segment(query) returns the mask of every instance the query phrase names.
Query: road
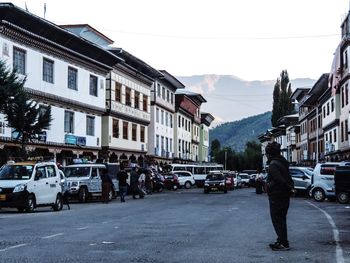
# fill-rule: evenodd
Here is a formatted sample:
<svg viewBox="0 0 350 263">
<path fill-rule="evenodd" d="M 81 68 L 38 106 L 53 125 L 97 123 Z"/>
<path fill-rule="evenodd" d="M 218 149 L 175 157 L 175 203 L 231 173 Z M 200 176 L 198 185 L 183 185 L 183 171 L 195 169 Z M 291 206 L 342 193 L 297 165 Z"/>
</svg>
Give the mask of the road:
<svg viewBox="0 0 350 263">
<path fill-rule="evenodd" d="M 150 195 L 141 200 L 133 200 L 128 196 L 125 204 L 116 200 L 106 205 L 96 201 L 86 204 L 73 203 L 68 211 L 65 206 L 63 211 L 53 212 L 48 208 L 41 208 L 30 214 L 21 214 L 12 209 L 1 209 L 0 214 L 0 262 L 126 262 L 278 262 L 334 262 L 338 263 L 350 262 L 350 206 L 342 205 L 332 202 L 317 203 L 309 199 L 301 197 L 293 198 L 288 216 L 289 238 L 291 247 L 291 251 L 279 252 L 271 251 L 268 246 L 275 238 L 268 210 L 268 201 L 266 195 L 256 195 L 251 187 L 232 191 L 226 194 L 220 193 L 203 194 L 202 189 L 181 190 Z"/>
</svg>

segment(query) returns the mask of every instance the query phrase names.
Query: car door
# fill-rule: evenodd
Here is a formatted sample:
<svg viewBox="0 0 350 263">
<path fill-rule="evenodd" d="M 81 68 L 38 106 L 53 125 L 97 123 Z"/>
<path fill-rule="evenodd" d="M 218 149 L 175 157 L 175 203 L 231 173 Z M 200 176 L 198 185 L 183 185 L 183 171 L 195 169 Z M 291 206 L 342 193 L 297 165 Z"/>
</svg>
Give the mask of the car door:
<svg viewBox="0 0 350 263">
<path fill-rule="evenodd" d="M 103 192 L 102 191 L 101 180 L 99 175 L 98 172 L 98 168 L 96 167 L 92 167 L 91 172 L 90 183 L 90 187 L 89 191 L 93 193 Z"/>
<path fill-rule="evenodd" d="M 50 192 L 48 193 L 47 200 L 48 203 L 55 203 L 56 199 L 58 193 L 62 192 L 62 189 L 60 175 L 55 166 L 53 165 L 47 165 L 46 167 L 47 177 L 48 185 L 49 183 Z"/>
<path fill-rule="evenodd" d="M 47 176 L 47 173 L 46 168 L 47 167 L 38 165 L 35 170 L 35 177 L 32 191 L 35 195 L 37 205 L 49 203 L 50 192 L 50 180 Z"/>
<path fill-rule="evenodd" d="M 294 183 L 294 188 L 297 189 L 305 189 L 305 177 L 304 173 L 300 170 L 296 169 L 290 169 L 289 172 L 291 176 Z"/>
</svg>

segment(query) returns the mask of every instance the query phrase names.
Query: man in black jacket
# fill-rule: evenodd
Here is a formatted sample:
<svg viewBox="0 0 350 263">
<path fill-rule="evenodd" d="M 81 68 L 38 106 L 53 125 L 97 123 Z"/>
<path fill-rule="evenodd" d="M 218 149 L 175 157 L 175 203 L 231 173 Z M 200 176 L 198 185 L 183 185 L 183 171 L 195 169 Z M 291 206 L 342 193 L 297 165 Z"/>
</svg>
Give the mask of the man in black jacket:
<svg viewBox="0 0 350 263">
<path fill-rule="evenodd" d="M 268 158 L 268 175 L 266 181 L 270 207 L 270 214 L 275 231 L 277 235 L 277 241 L 274 243 L 269 245 L 272 250 L 289 250 L 289 244 L 287 234 L 287 226 L 286 219 L 290 201 L 290 197 L 294 187 L 293 181 L 289 173 L 289 163 L 280 153 L 280 144 L 273 142 L 266 145 L 265 151 Z"/>
</svg>

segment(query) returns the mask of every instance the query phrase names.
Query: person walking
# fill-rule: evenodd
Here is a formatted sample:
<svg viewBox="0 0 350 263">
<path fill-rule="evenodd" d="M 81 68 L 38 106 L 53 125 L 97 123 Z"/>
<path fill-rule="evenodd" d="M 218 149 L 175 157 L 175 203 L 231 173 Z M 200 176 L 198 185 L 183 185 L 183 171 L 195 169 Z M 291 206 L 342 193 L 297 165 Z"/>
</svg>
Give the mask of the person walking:
<svg viewBox="0 0 350 263">
<path fill-rule="evenodd" d="M 289 173 L 289 162 L 281 155 L 280 146 L 277 142 L 272 142 L 266 146 L 265 150 L 268 160 L 267 162 L 268 166 L 268 173 L 266 181 L 267 193 L 269 198 L 270 214 L 273 226 L 277 235 L 277 241 L 269 245 L 272 250 L 279 250 L 281 251 L 290 249 L 287 233 L 287 214 L 290 202 L 290 197 L 295 185 Z"/>
<path fill-rule="evenodd" d="M 145 185 L 146 193 L 152 195 L 153 189 L 153 177 L 151 172 L 148 168 L 146 171 L 145 178 Z"/>
<path fill-rule="evenodd" d="M 125 202 L 125 197 L 127 193 L 127 183 L 128 175 L 123 164 L 121 164 L 120 169 L 121 169 L 117 174 L 117 178 L 119 182 L 119 190 L 120 194 L 121 202 Z"/>
<path fill-rule="evenodd" d="M 109 196 L 109 194 L 111 191 L 113 183 L 108 173 L 108 171 L 107 169 L 103 169 L 102 174 L 100 175 L 102 186 L 102 195 L 101 197 L 102 203 L 106 203 L 106 204 L 110 201 Z"/>
<path fill-rule="evenodd" d="M 134 199 L 136 199 L 136 195 L 139 195 L 140 198 L 140 193 L 138 183 L 139 175 L 136 166 L 133 166 L 131 171 L 130 178 L 130 185 L 133 198 Z"/>
</svg>

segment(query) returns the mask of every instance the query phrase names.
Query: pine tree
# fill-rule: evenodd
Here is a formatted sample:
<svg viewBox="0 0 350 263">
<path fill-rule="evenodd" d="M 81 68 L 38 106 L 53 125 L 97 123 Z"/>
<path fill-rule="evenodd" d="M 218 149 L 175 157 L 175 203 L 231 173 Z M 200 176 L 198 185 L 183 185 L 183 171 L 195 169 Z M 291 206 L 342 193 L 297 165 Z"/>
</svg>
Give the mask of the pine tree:
<svg viewBox="0 0 350 263">
<path fill-rule="evenodd" d="M 275 84 L 274 90 L 273 93 L 273 104 L 272 115 L 271 120 L 273 128 L 274 127 L 278 126 L 278 121 L 281 117 L 294 113 L 294 108 L 291 99 L 291 93 L 292 95 L 291 87 L 287 70 L 283 70 L 280 75 L 280 78 L 278 78 Z"/>
<path fill-rule="evenodd" d="M 272 111 L 271 122 L 273 127 L 277 126 L 277 120 L 279 119 L 280 105 L 280 81 L 281 80 L 277 79 L 274 87 L 273 96 L 273 107 Z"/>
<path fill-rule="evenodd" d="M 13 128 L 13 132 L 18 133 L 15 139 L 21 143 L 22 158 L 26 158 L 26 147 L 28 143 L 34 139 L 36 139 L 43 129 L 48 129 L 52 120 L 51 113 L 51 107 L 49 106 L 44 108 L 38 107 L 38 103 L 32 100 L 29 94 L 25 91 L 24 86 L 26 78 L 21 79 L 15 70 L 10 71 L 6 68 L 6 64 L 2 61 L 0 61 L 0 111 L 4 113 L 6 119 L 9 127 Z"/>
</svg>

